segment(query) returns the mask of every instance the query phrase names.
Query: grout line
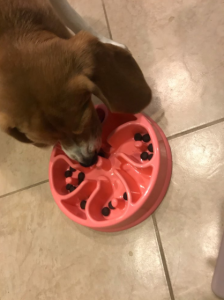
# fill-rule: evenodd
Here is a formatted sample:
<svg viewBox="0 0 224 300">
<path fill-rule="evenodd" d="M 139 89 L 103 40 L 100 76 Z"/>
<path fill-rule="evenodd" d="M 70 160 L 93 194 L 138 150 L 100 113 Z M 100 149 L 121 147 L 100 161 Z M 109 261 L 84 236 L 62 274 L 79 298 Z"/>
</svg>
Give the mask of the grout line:
<svg viewBox="0 0 224 300">
<path fill-rule="evenodd" d="M 101 0 L 104 12 L 106 23 L 108 28 L 109 36 L 112 41 L 113 37 L 112 39 L 112 33 L 110 27 L 108 18 L 105 5 L 104 0 Z"/>
<path fill-rule="evenodd" d="M 175 300 L 174 294 L 171 281 L 167 264 L 166 260 L 162 243 L 158 227 L 155 215 L 153 214 L 152 213 L 152 218 L 155 231 L 158 244 L 162 261 L 166 278 L 167 283 L 170 295 L 171 300 Z"/>
<path fill-rule="evenodd" d="M 204 129 L 217 124 L 224 122 L 224 117 L 222 118 L 221 118 L 217 120 L 201 125 L 185 131 L 172 135 L 166 138 L 169 140 L 172 140 L 176 138 L 181 137 L 188 134 L 199 131 L 199 130 Z"/>
<path fill-rule="evenodd" d="M 188 134 L 199 131 L 199 130 L 204 129 L 217 124 L 224 122 L 224 117 L 217 120 L 207 123 L 179 133 L 167 137 L 168 140 L 172 140 L 176 138 L 181 137 Z M 48 178 L 47 180 L 42 181 L 32 185 L 22 188 L 18 190 L 1 195 L 0 194 L 0 199 L 7 196 L 26 190 L 37 186 L 45 183 L 49 182 Z M 161 247 L 162 247 L 162 243 L 161 242 L 157 224 L 154 215 L 153 216 L 153 221 L 155 228 L 158 232 L 156 232 L 156 233 L 158 240 L 158 244 L 160 239 Z M 109 32 L 110 37 L 112 40 L 112 37 L 106 12 L 104 4 L 104 0 L 102 0 L 102 3 L 104 11 L 107 24 Z M 164 258 L 165 260 L 165 255 Z"/>
<path fill-rule="evenodd" d="M 49 182 L 49 180 L 45 180 L 40 182 L 39 182 L 35 184 L 22 188 L 15 191 L 11 192 L 1 195 L 0 194 L 0 199 L 5 197 L 8 196 L 12 195 L 25 190 L 32 188 L 45 183 Z"/>
</svg>

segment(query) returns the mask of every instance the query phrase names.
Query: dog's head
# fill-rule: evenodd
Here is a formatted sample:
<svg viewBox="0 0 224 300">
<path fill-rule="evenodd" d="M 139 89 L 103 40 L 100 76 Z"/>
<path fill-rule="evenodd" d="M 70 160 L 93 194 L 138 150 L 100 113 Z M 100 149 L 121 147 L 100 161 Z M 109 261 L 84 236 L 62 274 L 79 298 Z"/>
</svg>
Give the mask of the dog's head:
<svg viewBox="0 0 224 300">
<path fill-rule="evenodd" d="M 112 112 L 137 113 L 144 109 L 151 101 L 151 91 L 146 82 L 140 69 L 131 54 L 127 51 L 114 45 L 101 43 L 98 39 L 87 33 L 81 32 L 71 39 L 62 41 L 56 45 L 50 45 L 48 50 L 44 50 L 35 60 L 35 48 L 31 57 L 27 56 L 21 57 L 21 64 L 15 69 L 15 64 L 3 63 L 4 88 L 1 92 L 0 109 L 0 124 L 7 133 L 22 142 L 29 143 L 39 146 L 52 145 L 60 141 L 65 152 L 72 158 L 82 163 L 89 164 L 101 146 L 101 124 L 91 100 L 91 94 L 97 96 Z M 29 65 L 24 72 L 23 65 Z"/>
</svg>

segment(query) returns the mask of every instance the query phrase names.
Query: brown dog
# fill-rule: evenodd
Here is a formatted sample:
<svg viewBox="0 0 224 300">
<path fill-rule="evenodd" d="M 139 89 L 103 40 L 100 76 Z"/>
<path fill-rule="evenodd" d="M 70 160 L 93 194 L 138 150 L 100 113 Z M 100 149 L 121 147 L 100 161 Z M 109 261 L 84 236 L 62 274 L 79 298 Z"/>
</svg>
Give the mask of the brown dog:
<svg viewBox="0 0 224 300">
<path fill-rule="evenodd" d="M 137 64 L 129 52 L 119 47 L 109 44 L 103 43 L 97 38 L 86 32 L 81 32 L 76 35 L 72 36 L 57 16 L 49 2 L 42 0 L 0 0 L 0 125 L 3 130 L 21 142 L 32 143 L 37 146 L 52 145 L 60 141 L 64 150 L 71 158 L 88 164 L 100 147 L 101 126 L 93 105 L 91 101 L 91 94 L 95 95 L 105 103 L 110 110 L 118 112 L 137 113 L 146 107 L 151 99 L 151 92 Z"/>
</svg>

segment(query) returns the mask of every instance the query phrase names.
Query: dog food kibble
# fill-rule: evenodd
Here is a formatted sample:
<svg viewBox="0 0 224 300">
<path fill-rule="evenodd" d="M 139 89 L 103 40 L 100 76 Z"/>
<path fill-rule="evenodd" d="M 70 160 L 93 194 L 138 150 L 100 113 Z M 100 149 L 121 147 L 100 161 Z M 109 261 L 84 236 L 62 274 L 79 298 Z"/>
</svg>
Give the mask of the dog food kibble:
<svg viewBox="0 0 224 300">
<path fill-rule="evenodd" d="M 72 192 L 77 188 L 75 186 L 71 186 L 70 188 L 70 192 Z"/>
<path fill-rule="evenodd" d="M 140 156 L 143 161 L 144 159 L 144 161 L 148 159 L 148 153 L 146 152 L 142 152 Z"/>
<path fill-rule="evenodd" d="M 66 187 L 66 188 L 69 192 L 72 186 L 71 184 L 67 184 Z"/>
<path fill-rule="evenodd" d="M 115 209 L 115 206 L 114 208 L 111 202 L 111 201 L 108 203 L 108 207 L 111 209 Z"/>
<path fill-rule="evenodd" d="M 148 149 L 150 152 L 153 152 L 153 145 L 151 144 L 149 144 Z"/>
<path fill-rule="evenodd" d="M 123 195 L 123 199 L 125 200 L 129 199 L 127 198 L 127 194 L 126 191 Z"/>
<path fill-rule="evenodd" d="M 66 170 L 68 171 L 65 171 L 65 177 L 67 178 L 72 176 L 72 172 L 70 170 Z"/>
<path fill-rule="evenodd" d="M 134 136 L 134 140 L 137 141 L 141 141 L 142 139 L 142 135 L 140 133 L 136 133 Z"/>
<path fill-rule="evenodd" d="M 78 180 L 79 184 L 82 183 L 83 179 L 84 181 L 85 176 L 86 175 L 82 172 L 81 171 L 78 175 Z"/>
<path fill-rule="evenodd" d="M 148 156 L 148 160 L 151 160 L 153 156 L 153 154 L 149 154 Z"/>
<path fill-rule="evenodd" d="M 82 200 L 80 204 L 81 209 L 83 209 L 84 211 L 86 204 L 86 200 Z"/>
<path fill-rule="evenodd" d="M 150 141 L 150 137 L 149 134 L 145 134 L 144 136 L 143 134 L 142 140 L 147 143 L 148 142 Z"/>
<path fill-rule="evenodd" d="M 70 166 L 70 171 L 73 172 L 77 171 L 75 170 L 77 169 L 75 169 L 71 167 Z"/>
<path fill-rule="evenodd" d="M 100 150 L 98 154 L 98 156 L 105 157 L 105 155 L 103 151 L 104 150 Z"/>
<path fill-rule="evenodd" d="M 102 214 L 105 216 L 109 216 L 110 212 L 110 209 L 108 207 L 104 207 L 102 210 Z"/>
</svg>

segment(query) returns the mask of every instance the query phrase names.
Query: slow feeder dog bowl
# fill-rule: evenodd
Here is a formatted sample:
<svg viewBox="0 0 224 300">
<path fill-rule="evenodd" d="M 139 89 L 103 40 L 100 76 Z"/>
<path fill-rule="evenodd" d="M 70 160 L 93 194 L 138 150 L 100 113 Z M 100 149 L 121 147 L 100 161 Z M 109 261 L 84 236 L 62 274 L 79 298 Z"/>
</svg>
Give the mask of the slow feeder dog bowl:
<svg viewBox="0 0 224 300">
<path fill-rule="evenodd" d="M 51 190 L 54 198 L 59 207 L 69 218 L 78 223 L 100 231 L 110 232 L 122 230 L 129 228 L 136 225 L 144 220 L 151 215 L 161 202 L 166 193 L 171 178 L 172 160 L 170 148 L 166 138 L 159 126 L 151 119 L 142 114 L 131 115 L 110 113 L 104 105 L 98 105 L 96 109 L 102 124 L 102 156 L 98 156 L 98 160 L 96 164 L 90 167 L 84 167 L 67 157 L 59 145 L 54 146 L 50 160 L 49 171 L 49 178 Z"/>
</svg>

